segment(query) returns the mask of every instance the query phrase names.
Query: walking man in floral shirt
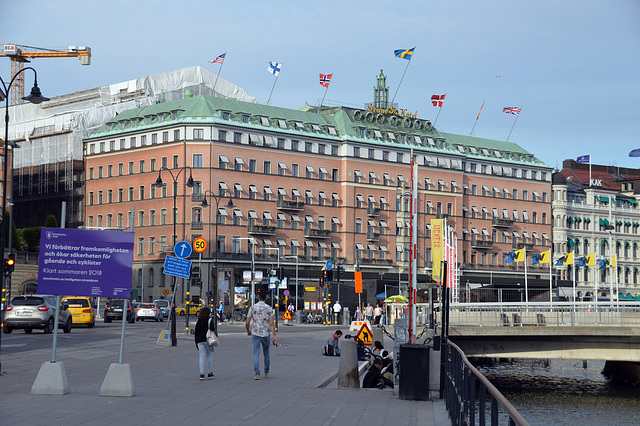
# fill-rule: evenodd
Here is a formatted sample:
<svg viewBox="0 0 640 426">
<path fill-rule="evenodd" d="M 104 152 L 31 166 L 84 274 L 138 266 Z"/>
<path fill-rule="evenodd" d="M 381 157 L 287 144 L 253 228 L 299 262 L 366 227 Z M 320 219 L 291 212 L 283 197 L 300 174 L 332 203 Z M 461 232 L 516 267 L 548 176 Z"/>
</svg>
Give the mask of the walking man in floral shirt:
<svg viewBox="0 0 640 426">
<path fill-rule="evenodd" d="M 271 307 L 265 303 L 266 297 L 265 293 L 258 293 L 259 302 L 251 307 L 247 315 L 246 326 L 247 334 L 252 337 L 254 371 L 255 373 L 254 380 L 260 380 L 259 355 L 260 346 L 262 345 L 264 361 L 264 376 L 267 378 L 270 370 L 270 331 L 273 332 L 273 344 L 278 345 L 276 334 L 273 312 Z"/>
</svg>

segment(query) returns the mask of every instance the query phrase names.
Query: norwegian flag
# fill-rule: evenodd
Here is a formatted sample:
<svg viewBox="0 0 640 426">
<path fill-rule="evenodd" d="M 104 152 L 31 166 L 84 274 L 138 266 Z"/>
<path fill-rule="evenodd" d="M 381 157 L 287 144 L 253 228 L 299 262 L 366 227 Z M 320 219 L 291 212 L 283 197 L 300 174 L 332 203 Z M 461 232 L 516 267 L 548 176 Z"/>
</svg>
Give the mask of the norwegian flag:
<svg viewBox="0 0 640 426">
<path fill-rule="evenodd" d="M 444 99 L 445 101 L 446 94 L 442 95 L 432 95 L 431 99 L 433 106 L 436 106 L 441 108 L 443 105 Z"/>
<path fill-rule="evenodd" d="M 323 74 L 319 74 L 319 84 L 326 88 L 329 86 L 331 78 L 332 78 L 332 74 L 326 74 L 328 75 Z"/>
<path fill-rule="evenodd" d="M 515 115 L 519 115 L 519 114 L 521 111 L 521 107 L 504 107 L 503 110 L 504 113 L 507 113 Z"/>
</svg>

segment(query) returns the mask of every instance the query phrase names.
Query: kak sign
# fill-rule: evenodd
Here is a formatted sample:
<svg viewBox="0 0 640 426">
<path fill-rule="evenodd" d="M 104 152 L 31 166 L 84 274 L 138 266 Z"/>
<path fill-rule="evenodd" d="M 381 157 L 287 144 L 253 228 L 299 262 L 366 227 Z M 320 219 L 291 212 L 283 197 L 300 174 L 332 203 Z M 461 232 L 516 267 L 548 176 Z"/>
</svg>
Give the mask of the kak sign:
<svg viewBox="0 0 640 426">
<path fill-rule="evenodd" d="M 130 232 L 89 230 L 43 227 L 41 231 L 40 254 L 38 276 L 38 293 L 43 294 L 83 296 L 92 297 L 110 297 L 129 298 L 131 291 L 134 233 Z"/>
</svg>

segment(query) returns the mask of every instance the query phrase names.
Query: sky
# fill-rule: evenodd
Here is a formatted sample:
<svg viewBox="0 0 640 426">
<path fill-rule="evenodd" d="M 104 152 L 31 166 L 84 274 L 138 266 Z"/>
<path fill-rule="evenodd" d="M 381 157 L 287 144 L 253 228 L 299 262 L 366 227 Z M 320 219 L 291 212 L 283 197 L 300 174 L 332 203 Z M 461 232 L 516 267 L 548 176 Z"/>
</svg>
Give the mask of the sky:
<svg viewBox="0 0 640 426">
<path fill-rule="evenodd" d="M 391 98 L 401 107 L 435 123 L 439 131 L 474 136 L 517 143 L 551 167 L 562 167 L 562 161 L 589 154 L 593 163 L 640 169 L 640 159 L 627 156 L 632 149 L 640 148 L 640 0 L 539 0 L 526 2 L 494 0 L 349 1 L 326 0 L 321 2 L 284 0 L 254 1 L 185 0 L 181 1 L 149 0 L 95 2 L 64 0 L 51 1 L 25 0 L 7 2 L 2 6 L 4 21 L 0 28 L 0 42 L 63 50 L 71 44 L 92 47 L 91 66 L 81 66 L 77 58 L 34 59 L 30 65 L 37 69 L 39 88 L 49 97 L 197 65 L 219 73 L 220 65 L 207 63 L 226 51 L 221 76 L 245 89 L 260 103 L 266 103 L 273 88 L 270 105 L 288 108 L 319 104 L 326 91 L 319 83 L 319 73 L 334 74 L 324 102 L 361 107 L 372 101 L 377 75 L 384 69 Z M 433 94 L 447 94 L 440 115 L 429 99 Z M 395 58 L 393 51 L 416 47 L 411 61 Z M 0 75 L 6 82 L 10 77 L 9 59 L 0 57 Z M 267 70 L 269 60 L 284 64 L 277 80 Z M 522 107 L 518 116 L 502 112 L 504 107 Z M 26 75 L 26 91 L 32 86 L 32 77 Z"/>
</svg>

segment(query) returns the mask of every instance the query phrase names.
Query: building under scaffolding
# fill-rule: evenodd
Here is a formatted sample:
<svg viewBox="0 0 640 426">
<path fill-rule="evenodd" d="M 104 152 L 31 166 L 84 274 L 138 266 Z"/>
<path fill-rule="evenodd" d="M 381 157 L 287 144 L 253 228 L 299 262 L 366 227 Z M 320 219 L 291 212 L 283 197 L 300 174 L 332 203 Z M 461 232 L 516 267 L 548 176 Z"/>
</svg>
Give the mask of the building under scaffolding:
<svg viewBox="0 0 640 426">
<path fill-rule="evenodd" d="M 77 227 L 83 225 L 84 205 L 84 168 L 82 139 L 122 111 L 149 105 L 183 98 L 187 89 L 193 94 L 232 98 L 247 102 L 256 101 L 243 89 L 200 66 L 187 68 L 54 97 L 40 105 L 26 104 L 10 106 L 9 139 L 18 143 L 19 147 L 13 151 L 13 163 L 12 194 L 8 194 L 9 200 L 13 200 L 14 218 L 17 227 L 43 226 L 48 215 L 54 214 L 60 224 L 62 203 L 66 201 L 66 227 Z"/>
</svg>

